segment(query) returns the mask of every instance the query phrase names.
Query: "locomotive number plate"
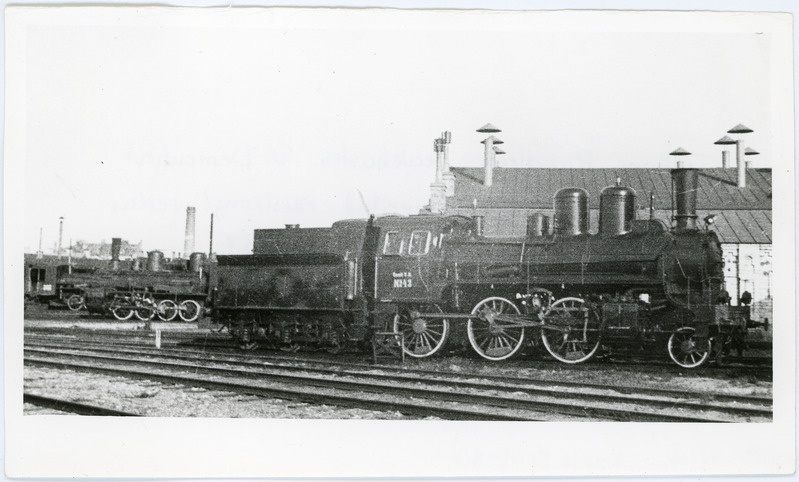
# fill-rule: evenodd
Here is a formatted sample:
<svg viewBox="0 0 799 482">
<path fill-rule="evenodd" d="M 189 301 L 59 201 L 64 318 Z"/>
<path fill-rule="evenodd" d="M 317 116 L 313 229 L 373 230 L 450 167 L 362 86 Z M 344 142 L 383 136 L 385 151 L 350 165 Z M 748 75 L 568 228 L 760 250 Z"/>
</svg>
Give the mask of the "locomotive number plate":
<svg viewBox="0 0 799 482">
<path fill-rule="evenodd" d="M 392 272 L 393 282 L 393 288 L 412 288 L 412 277 L 411 272 Z"/>
</svg>

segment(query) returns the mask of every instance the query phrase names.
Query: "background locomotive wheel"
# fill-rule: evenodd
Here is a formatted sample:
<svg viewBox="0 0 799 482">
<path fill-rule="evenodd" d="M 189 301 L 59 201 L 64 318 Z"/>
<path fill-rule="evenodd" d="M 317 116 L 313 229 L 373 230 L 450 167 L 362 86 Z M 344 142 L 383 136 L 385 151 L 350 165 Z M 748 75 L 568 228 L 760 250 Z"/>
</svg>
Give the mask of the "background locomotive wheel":
<svg viewBox="0 0 799 482">
<path fill-rule="evenodd" d="M 136 307 L 133 311 L 136 318 L 142 321 L 147 321 L 153 319 L 157 310 L 156 304 L 152 299 L 148 298 L 140 298 L 135 301 Z"/>
<path fill-rule="evenodd" d="M 476 317 L 468 319 L 467 330 L 469 342 L 477 353 L 484 358 L 494 361 L 504 360 L 518 352 L 524 341 L 524 328 L 510 323 L 501 321 L 496 319 L 497 315 L 520 315 L 520 310 L 510 300 L 500 297 L 489 297 L 477 304 L 471 312 Z"/>
<path fill-rule="evenodd" d="M 428 305 L 424 306 L 404 308 L 394 317 L 393 330 L 402 334 L 404 341 L 404 352 L 411 357 L 422 358 L 433 355 L 442 348 L 447 338 L 449 330 L 449 322 L 445 319 L 419 317 L 417 313 L 424 312 L 443 312 L 438 305 Z"/>
<path fill-rule="evenodd" d="M 85 307 L 85 301 L 82 295 L 74 294 L 67 298 L 66 303 L 68 308 L 72 311 L 79 311 Z"/>
<path fill-rule="evenodd" d="M 543 344 L 552 357 L 564 363 L 575 364 L 589 360 L 597 351 L 600 345 L 601 333 L 601 324 L 597 315 L 590 309 L 586 308 L 584 300 L 574 297 L 567 297 L 553 302 L 546 314 L 547 323 L 563 328 L 567 328 L 567 331 L 561 331 L 542 329 L 541 334 Z"/>
<path fill-rule="evenodd" d="M 694 337 L 695 329 L 691 327 L 682 327 L 670 336 L 668 342 L 668 352 L 671 359 L 678 365 L 685 368 L 695 368 L 700 366 L 708 360 L 711 352 L 711 342 L 708 338 L 706 344 L 697 343 Z"/>
<path fill-rule="evenodd" d="M 121 304 L 127 304 L 131 303 L 127 300 L 114 300 L 110 309 L 113 316 L 120 321 L 124 321 L 130 319 L 133 315 L 134 310 L 131 308 L 127 308 L 119 306 Z"/>
<path fill-rule="evenodd" d="M 192 322 L 198 319 L 200 315 L 202 309 L 200 305 L 197 301 L 191 300 L 185 300 L 180 303 L 178 314 L 181 320 L 188 322 Z"/>
<path fill-rule="evenodd" d="M 163 321 L 172 321 L 177 317 L 179 309 L 177 304 L 171 300 L 166 299 L 159 302 L 157 308 L 157 314 L 159 319 Z"/>
</svg>

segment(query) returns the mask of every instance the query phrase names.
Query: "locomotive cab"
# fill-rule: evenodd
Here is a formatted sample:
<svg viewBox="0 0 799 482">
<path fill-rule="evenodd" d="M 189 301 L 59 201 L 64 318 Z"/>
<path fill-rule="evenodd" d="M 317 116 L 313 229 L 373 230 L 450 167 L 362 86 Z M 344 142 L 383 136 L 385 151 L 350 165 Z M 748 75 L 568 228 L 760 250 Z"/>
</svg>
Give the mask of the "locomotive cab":
<svg viewBox="0 0 799 482">
<path fill-rule="evenodd" d="M 466 235 L 471 225 L 469 219 L 461 217 L 419 216 L 401 217 L 380 217 L 374 224 L 380 228 L 380 238 L 375 256 L 375 299 L 380 302 L 396 303 L 423 302 L 439 298 L 439 288 L 436 282 L 436 275 L 440 267 L 445 238 Z"/>
</svg>

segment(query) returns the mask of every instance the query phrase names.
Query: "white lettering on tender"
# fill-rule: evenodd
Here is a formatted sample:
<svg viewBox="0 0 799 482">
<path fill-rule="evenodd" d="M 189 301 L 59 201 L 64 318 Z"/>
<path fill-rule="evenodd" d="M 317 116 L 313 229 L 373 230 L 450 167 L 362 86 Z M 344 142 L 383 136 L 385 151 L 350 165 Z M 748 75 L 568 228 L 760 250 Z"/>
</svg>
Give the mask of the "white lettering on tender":
<svg viewBox="0 0 799 482">
<path fill-rule="evenodd" d="M 392 272 L 393 282 L 393 288 L 412 288 L 412 277 L 411 272 Z"/>
</svg>

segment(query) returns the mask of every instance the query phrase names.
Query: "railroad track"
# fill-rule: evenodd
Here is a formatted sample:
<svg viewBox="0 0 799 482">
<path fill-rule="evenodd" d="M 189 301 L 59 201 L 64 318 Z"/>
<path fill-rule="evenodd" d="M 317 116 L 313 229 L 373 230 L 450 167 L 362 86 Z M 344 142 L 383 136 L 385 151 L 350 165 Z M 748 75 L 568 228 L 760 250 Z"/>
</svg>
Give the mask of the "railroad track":
<svg viewBox="0 0 799 482">
<path fill-rule="evenodd" d="M 45 408 L 53 409 L 58 411 L 82 415 L 101 416 L 139 416 L 138 414 L 86 404 L 28 393 L 23 393 L 23 402 Z"/>
<path fill-rule="evenodd" d="M 723 365 L 711 364 L 698 369 L 686 370 L 679 367 L 670 362 L 652 359 L 645 359 L 627 355 L 628 356 L 614 356 L 607 360 L 600 360 L 578 365 L 566 365 L 548 358 L 531 360 L 530 363 L 543 364 L 550 364 L 562 370 L 600 370 L 615 366 L 634 366 L 638 370 L 644 369 L 654 372 L 678 372 L 683 376 L 694 376 L 703 375 L 707 372 L 737 374 L 757 377 L 761 379 L 771 379 L 773 373 L 771 357 L 747 357 L 742 360 L 730 359 Z M 26 331 L 26 339 L 81 339 L 88 342 L 85 338 L 101 340 L 103 345 L 129 346 L 133 343 L 143 346 L 154 346 L 155 332 L 142 330 L 135 332 L 105 329 L 101 330 L 84 330 L 74 333 L 58 328 L 49 327 Z M 236 349 L 228 336 L 209 331 L 201 335 L 194 332 L 171 331 L 163 333 L 162 346 L 179 346 L 187 348 L 216 349 Z M 340 356 L 328 362 L 338 364 Z M 249 357 L 258 356 L 253 352 L 247 352 Z M 425 360 L 417 360 L 416 362 L 425 362 Z"/>
<path fill-rule="evenodd" d="M 287 362 L 278 365 L 273 361 L 256 361 L 235 356 L 221 356 L 186 351 L 87 347 L 84 343 L 73 346 L 29 345 L 26 349 L 26 363 L 94 371 L 151 379 L 156 368 L 159 380 L 218 389 L 246 390 L 240 380 L 268 382 L 270 387 L 259 386 L 256 394 L 301 400 L 313 403 L 332 403 L 363 408 L 387 407 L 409 414 L 435 415 L 444 418 L 479 420 L 534 420 L 561 419 L 565 416 L 598 419 L 648 421 L 743 421 L 753 419 L 768 420 L 771 416 L 770 400 L 720 395 L 711 401 L 706 394 L 689 397 L 684 393 L 652 390 L 650 394 L 621 393 L 615 388 L 569 384 L 523 380 L 467 380 L 461 375 L 437 374 L 423 377 L 403 370 L 386 373 L 374 373 L 375 366 L 369 366 L 370 373 L 360 369 L 309 367 Z M 174 371 L 193 373 L 192 377 L 175 378 Z M 220 381 L 236 380 L 236 387 L 219 386 Z M 400 406 L 399 399 L 413 400 L 412 407 Z M 308 386 L 322 391 L 308 392 Z M 365 401 L 363 394 L 371 394 Z"/>
<path fill-rule="evenodd" d="M 525 389 L 532 391 L 549 392 L 554 396 L 559 396 L 573 389 L 609 390 L 623 394 L 649 395 L 668 399 L 664 404 L 690 396 L 684 390 L 623 385 L 594 384 L 585 382 L 555 381 L 549 378 L 499 376 L 482 374 L 473 372 L 445 372 L 421 368 L 412 368 L 405 366 L 372 364 L 322 360 L 295 356 L 236 354 L 220 352 L 200 351 L 172 348 L 155 348 L 134 346 L 107 348 L 92 342 L 82 342 L 69 345 L 76 349 L 89 349 L 98 353 L 125 353 L 136 355 L 170 356 L 176 359 L 195 361 L 219 361 L 235 363 L 242 366 L 263 367 L 265 363 L 279 364 L 282 369 L 292 371 L 304 371 L 313 370 L 318 373 L 334 374 L 353 373 L 365 378 L 415 382 L 423 379 L 430 383 L 436 383 L 436 377 L 445 377 L 445 382 L 458 388 L 483 387 L 489 382 L 495 387 L 506 387 L 513 390 Z M 745 404 L 752 404 L 771 407 L 772 397 L 758 396 L 742 396 L 713 392 L 695 394 L 696 399 L 703 402 L 714 401 Z M 27 346 L 45 350 L 63 348 L 63 344 L 34 343 Z M 375 369 L 391 373 L 374 373 Z M 475 378 L 486 381 L 481 383 L 475 382 Z M 592 398 L 589 393 L 585 398 Z"/>
</svg>

